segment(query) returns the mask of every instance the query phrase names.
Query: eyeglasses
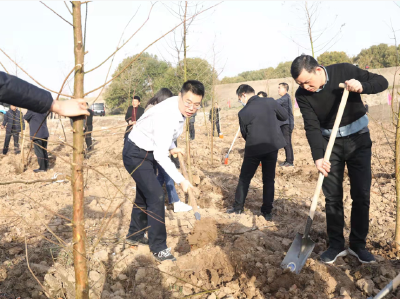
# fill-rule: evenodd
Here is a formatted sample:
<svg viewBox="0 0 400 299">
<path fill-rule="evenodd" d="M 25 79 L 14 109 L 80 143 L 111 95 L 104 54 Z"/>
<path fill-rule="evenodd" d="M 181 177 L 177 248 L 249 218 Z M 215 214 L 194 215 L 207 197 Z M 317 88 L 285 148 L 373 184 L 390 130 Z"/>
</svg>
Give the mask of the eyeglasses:
<svg viewBox="0 0 400 299">
<path fill-rule="evenodd" d="M 184 102 L 185 107 L 191 107 L 193 109 L 199 109 L 201 108 L 200 103 L 193 103 L 190 101 L 185 101 L 184 99 L 183 103 Z"/>
</svg>

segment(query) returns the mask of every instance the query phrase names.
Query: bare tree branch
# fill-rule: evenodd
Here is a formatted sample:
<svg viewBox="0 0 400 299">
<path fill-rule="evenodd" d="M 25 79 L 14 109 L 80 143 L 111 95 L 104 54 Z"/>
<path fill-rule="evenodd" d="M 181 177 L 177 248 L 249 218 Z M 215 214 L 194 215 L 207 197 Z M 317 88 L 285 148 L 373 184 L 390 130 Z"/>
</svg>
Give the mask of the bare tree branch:
<svg viewBox="0 0 400 299">
<path fill-rule="evenodd" d="M 101 66 L 112 57 L 122 48 L 135 36 L 137 32 L 139 32 L 148 21 L 150 17 L 151 12 L 155 4 L 152 4 L 152 5 L 149 12 L 147 19 L 145 21 L 133 34 L 121 47 L 117 47 L 116 51 L 115 51 L 101 63 L 97 66 L 86 72 L 85 73 L 85 74 L 89 73 L 93 71 Z M 136 15 L 137 11 L 135 14 Z"/>
<path fill-rule="evenodd" d="M 7 69 L 6 69 L 4 65 L 0 62 L 0 64 L 3 68 L 8 75 L 9 73 Z"/>
<path fill-rule="evenodd" d="M 48 6 L 44 3 L 41 1 L 39 2 L 41 3 L 49 9 L 63 20 L 73 27 L 73 25 L 68 21 L 61 16 Z"/>
<path fill-rule="evenodd" d="M 72 12 L 69 8 L 65 0 L 64 3 L 68 10 L 71 15 L 72 15 Z"/>
<path fill-rule="evenodd" d="M 160 37 L 143 49 L 140 53 L 136 55 L 134 59 L 133 59 L 116 75 L 104 84 L 103 85 L 92 90 L 84 94 L 84 96 L 86 96 L 91 93 L 102 88 L 104 86 L 110 83 L 122 73 L 139 58 L 141 54 L 142 54 L 150 47 L 157 42 L 180 26 L 183 22 L 183 21 L 177 25 L 173 28 Z M 206 9 L 191 17 L 189 18 L 191 19 L 202 13 L 211 9 L 221 4 L 223 2 L 220 2 Z"/>
<path fill-rule="evenodd" d="M 48 88 L 43 85 L 35 79 L 29 74 L 21 67 L 8 55 L 0 48 L 0 51 L 8 58 L 20 69 L 27 75 L 35 82 L 40 86 L 45 89 L 56 94 L 58 94 L 69 98 L 73 98 L 73 96 L 60 93 L 59 93 Z"/>
</svg>

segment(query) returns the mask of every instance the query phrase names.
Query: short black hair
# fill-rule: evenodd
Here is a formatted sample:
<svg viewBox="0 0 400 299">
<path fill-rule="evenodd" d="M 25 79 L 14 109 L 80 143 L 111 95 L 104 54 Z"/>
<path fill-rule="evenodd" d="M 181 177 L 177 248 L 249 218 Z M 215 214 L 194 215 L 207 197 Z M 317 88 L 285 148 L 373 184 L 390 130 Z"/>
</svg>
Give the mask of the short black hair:
<svg viewBox="0 0 400 299">
<path fill-rule="evenodd" d="M 141 99 L 139 96 L 136 95 L 133 97 L 133 99 L 137 99 L 140 103 Z"/>
<path fill-rule="evenodd" d="M 267 93 L 263 91 L 261 91 L 257 93 L 257 97 L 258 96 L 262 95 L 260 96 L 265 98 L 268 97 Z"/>
<path fill-rule="evenodd" d="M 291 74 L 294 79 L 297 79 L 302 71 L 305 70 L 310 73 L 313 72 L 314 74 L 316 69 L 319 65 L 316 59 L 313 57 L 309 55 L 302 55 L 294 59 L 291 66 Z"/>
<path fill-rule="evenodd" d="M 244 84 L 242 84 L 237 88 L 236 93 L 238 96 L 244 94 L 248 94 L 255 93 L 255 91 L 250 85 Z"/>
<path fill-rule="evenodd" d="M 188 80 L 183 84 L 180 92 L 183 95 L 190 91 L 191 92 L 196 95 L 198 95 L 202 97 L 203 99 L 205 92 L 204 84 L 199 81 L 195 80 Z"/>
<path fill-rule="evenodd" d="M 288 93 L 289 89 L 289 85 L 287 83 L 283 82 L 278 84 L 281 85 L 285 88 Z"/>
</svg>

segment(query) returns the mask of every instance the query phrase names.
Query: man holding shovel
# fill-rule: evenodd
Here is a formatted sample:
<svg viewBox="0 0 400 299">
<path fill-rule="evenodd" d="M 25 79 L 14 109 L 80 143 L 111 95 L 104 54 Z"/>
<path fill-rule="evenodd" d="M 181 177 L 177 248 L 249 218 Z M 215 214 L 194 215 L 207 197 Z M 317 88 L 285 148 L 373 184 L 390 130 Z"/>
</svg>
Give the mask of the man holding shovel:
<svg viewBox="0 0 400 299">
<path fill-rule="evenodd" d="M 322 261 L 329 264 L 334 263 L 337 257 L 352 254 L 362 263 L 368 263 L 375 262 L 375 258 L 366 248 L 366 238 L 368 233 L 371 177 L 371 141 L 368 126 L 368 118 L 360 94 L 374 94 L 384 91 L 388 86 L 388 82 L 384 77 L 361 69 L 351 64 L 344 63 L 331 65 L 326 67 L 320 66 L 312 56 L 306 55 L 301 55 L 294 60 L 291 67 L 291 75 L 300 86 L 296 93 L 296 98 L 303 117 L 306 134 L 317 169 L 325 176 L 322 187 L 326 200 L 325 206 L 329 241 L 329 247 L 320 257 Z M 347 166 L 350 178 L 352 203 L 351 220 L 351 231 L 349 239 L 349 249 L 345 250 L 345 242 L 343 234 L 344 221 L 343 202 L 343 180 L 345 163 Z M 323 161 L 324 154 L 331 133 L 343 92 L 339 87 L 339 83 L 346 83 L 346 88 L 350 92 L 329 161 Z"/>
<path fill-rule="evenodd" d="M 204 95 L 204 86 L 200 81 L 190 80 L 184 83 L 178 96 L 168 98 L 145 112 L 132 129 L 124 145 L 123 154 L 123 160 L 125 168 L 136 182 L 136 197 L 131 216 L 131 221 L 126 242 L 133 245 L 144 244 L 149 244 L 150 250 L 158 261 L 175 260 L 166 243 L 167 233 L 166 235 L 164 197 L 163 190 L 157 179 L 155 172 L 158 163 L 164 170 L 176 183 L 181 185 L 184 192 L 194 187 L 178 171 L 169 157 L 169 152 L 171 155 L 182 153 L 181 149 L 176 148 L 174 141 L 181 135 L 186 119 L 192 116 L 200 107 L 201 101 Z M 149 225 L 148 239 L 144 237 L 145 230 Z"/>
</svg>

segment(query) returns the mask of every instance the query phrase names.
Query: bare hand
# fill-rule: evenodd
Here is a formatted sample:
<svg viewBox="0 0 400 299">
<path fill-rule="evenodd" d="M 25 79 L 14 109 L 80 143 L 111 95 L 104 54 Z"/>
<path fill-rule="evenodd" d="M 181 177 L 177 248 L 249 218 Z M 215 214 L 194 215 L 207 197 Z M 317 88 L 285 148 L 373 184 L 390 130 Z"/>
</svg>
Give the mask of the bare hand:
<svg viewBox="0 0 400 299">
<path fill-rule="evenodd" d="M 346 87 L 347 90 L 351 92 L 363 93 L 362 92 L 363 90 L 362 85 L 358 80 L 353 79 L 345 81 Z"/>
<path fill-rule="evenodd" d="M 316 168 L 321 172 L 325 177 L 327 177 L 329 172 L 330 172 L 331 164 L 329 161 L 324 161 L 324 159 L 322 158 L 315 161 Z"/>
<path fill-rule="evenodd" d="M 194 190 L 194 188 L 192 184 L 187 180 L 186 179 L 180 183 L 181 186 L 183 191 L 186 193 L 188 192 L 189 188 L 193 190 Z"/>
<path fill-rule="evenodd" d="M 53 103 L 50 109 L 51 112 L 54 112 L 62 116 L 73 117 L 79 116 L 81 115 L 85 115 L 89 116 L 90 114 L 87 110 L 87 108 L 86 103 L 84 99 L 70 99 L 72 100 L 62 101 L 53 101 Z"/>
<path fill-rule="evenodd" d="M 1 129 L 4 129 L 6 127 L 2 125 L 1 124 Z"/>
<path fill-rule="evenodd" d="M 181 153 L 183 155 L 185 154 L 184 150 L 181 148 L 175 148 L 170 150 L 170 154 L 174 156 L 178 154 L 179 153 Z"/>
</svg>

